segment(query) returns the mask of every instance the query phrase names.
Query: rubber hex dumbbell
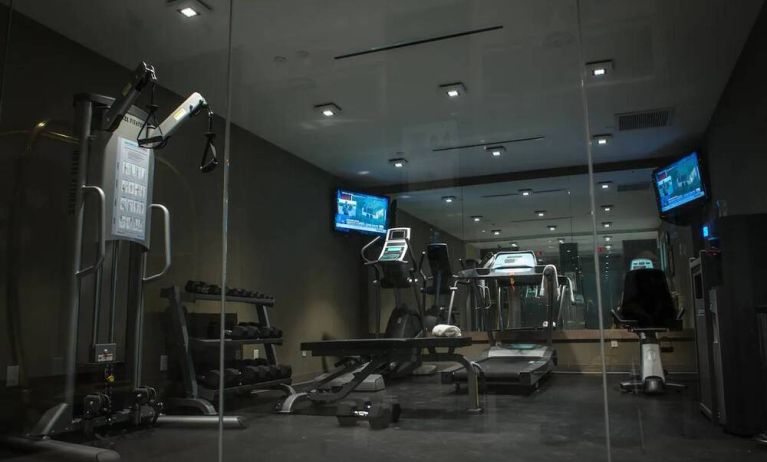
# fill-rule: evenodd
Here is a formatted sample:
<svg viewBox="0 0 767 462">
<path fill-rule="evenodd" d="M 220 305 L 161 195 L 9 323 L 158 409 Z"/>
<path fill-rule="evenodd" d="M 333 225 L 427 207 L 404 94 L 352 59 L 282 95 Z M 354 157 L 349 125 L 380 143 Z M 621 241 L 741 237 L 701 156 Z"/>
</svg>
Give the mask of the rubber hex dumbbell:
<svg viewBox="0 0 767 462">
<path fill-rule="evenodd" d="M 387 403 L 372 403 L 366 400 L 347 400 L 340 402 L 336 409 L 336 414 L 339 424 L 344 427 L 355 426 L 358 420 L 364 420 L 368 421 L 370 428 L 375 430 L 387 428 L 392 421 L 392 406 Z"/>
<path fill-rule="evenodd" d="M 218 388 L 220 381 L 220 371 L 216 369 L 212 369 L 197 378 L 199 382 L 208 388 L 213 389 Z M 240 384 L 241 374 L 239 370 L 231 368 L 226 368 L 224 371 L 224 386 L 228 388 L 236 386 Z"/>
<path fill-rule="evenodd" d="M 237 326 L 244 328 L 246 332 L 245 334 L 247 338 L 251 339 L 262 338 L 262 333 L 260 328 L 256 326 L 252 323 L 244 322 L 240 322 Z"/>
<path fill-rule="evenodd" d="M 251 331 L 248 326 L 237 325 L 232 328 L 231 333 L 231 338 L 237 340 L 245 339 L 250 338 Z"/>
<path fill-rule="evenodd" d="M 240 370 L 242 374 L 243 383 L 252 384 L 261 382 L 265 381 L 269 379 L 269 371 L 268 367 L 264 366 L 258 366 L 244 365 Z"/>
<path fill-rule="evenodd" d="M 203 281 L 196 281 L 188 280 L 185 286 L 185 290 L 188 292 L 193 293 L 201 293 L 201 289 L 206 285 Z"/>
</svg>

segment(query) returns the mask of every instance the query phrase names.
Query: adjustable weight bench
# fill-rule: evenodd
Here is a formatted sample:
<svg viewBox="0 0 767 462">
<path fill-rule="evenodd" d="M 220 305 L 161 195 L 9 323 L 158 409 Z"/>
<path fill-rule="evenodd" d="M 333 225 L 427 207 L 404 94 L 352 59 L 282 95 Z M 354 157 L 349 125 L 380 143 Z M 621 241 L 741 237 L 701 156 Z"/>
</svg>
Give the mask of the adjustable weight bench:
<svg viewBox="0 0 767 462">
<path fill-rule="evenodd" d="M 362 369 L 352 374 L 354 378 L 335 391 L 322 391 L 323 386 L 340 376 L 346 374 L 359 367 L 358 362 L 348 361 L 339 369 L 315 382 L 309 391 L 291 394 L 278 407 L 277 412 L 292 414 L 297 403 L 308 400 L 316 404 L 329 404 L 337 402 L 349 395 L 366 377 L 379 371 L 392 362 L 414 361 L 419 359 L 434 362 L 459 362 L 467 372 L 469 405 L 467 409 L 468 413 L 481 413 L 478 390 L 477 375 L 474 365 L 460 354 L 455 352 L 456 348 L 469 346 L 473 343 L 471 337 L 456 337 L 391 338 L 332 340 L 301 343 L 301 350 L 311 352 L 312 356 L 360 357 L 366 364 Z M 444 348 L 447 351 L 437 351 Z"/>
</svg>

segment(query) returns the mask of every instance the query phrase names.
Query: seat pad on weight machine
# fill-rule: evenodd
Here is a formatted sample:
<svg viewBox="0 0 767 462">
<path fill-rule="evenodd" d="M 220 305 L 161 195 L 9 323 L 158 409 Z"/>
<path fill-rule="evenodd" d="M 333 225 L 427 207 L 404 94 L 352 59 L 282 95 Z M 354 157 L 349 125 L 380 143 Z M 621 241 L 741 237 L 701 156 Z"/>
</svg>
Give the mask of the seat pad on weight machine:
<svg viewBox="0 0 767 462">
<path fill-rule="evenodd" d="M 468 336 L 460 337 L 434 337 L 410 338 L 351 339 L 331 340 L 301 343 L 301 350 L 311 352 L 313 356 L 376 356 L 383 355 L 398 351 L 428 348 L 458 348 L 472 345 L 472 339 Z"/>
</svg>

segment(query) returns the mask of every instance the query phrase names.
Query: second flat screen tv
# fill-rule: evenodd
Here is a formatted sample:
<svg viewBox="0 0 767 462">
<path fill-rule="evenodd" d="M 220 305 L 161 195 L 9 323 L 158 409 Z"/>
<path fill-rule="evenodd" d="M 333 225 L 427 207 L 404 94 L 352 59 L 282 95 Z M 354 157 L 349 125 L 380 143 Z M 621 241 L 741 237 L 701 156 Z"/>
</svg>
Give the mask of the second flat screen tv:
<svg viewBox="0 0 767 462">
<path fill-rule="evenodd" d="M 389 198 L 382 196 L 377 196 L 337 189 L 336 193 L 334 227 L 338 231 L 346 232 L 353 231 L 369 234 L 385 235 L 387 229 L 389 206 Z"/>
<path fill-rule="evenodd" d="M 697 152 L 693 152 L 668 165 L 653 171 L 653 181 L 660 211 L 662 215 L 666 215 L 688 204 L 705 199 L 706 195 L 699 158 Z"/>
</svg>

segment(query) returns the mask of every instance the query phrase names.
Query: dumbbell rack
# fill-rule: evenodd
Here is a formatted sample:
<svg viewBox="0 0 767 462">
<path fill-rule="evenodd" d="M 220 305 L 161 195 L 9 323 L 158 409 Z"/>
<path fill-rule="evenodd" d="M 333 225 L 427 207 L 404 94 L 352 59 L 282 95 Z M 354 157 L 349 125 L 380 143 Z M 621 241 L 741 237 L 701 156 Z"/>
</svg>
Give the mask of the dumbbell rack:
<svg viewBox="0 0 767 462">
<path fill-rule="evenodd" d="M 198 383 L 192 353 L 192 347 L 199 348 L 211 347 L 216 349 L 220 344 L 220 339 L 201 338 L 189 336 L 183 303 L 194 303 L 198 301 L 220 301 L 222 295 L 193 293 L 184 291 L 178 286 L 161 289 L 161 296 L 169 300 L 170 304 L 167 311 L 169 318 L 169 342 L 171 356 L 175 358 L 180 368 L 184 392 L 184 398 L 169 398 L 164 401 L 168 407 L 177 408 L 196 409 L 204 415 L 218 415 L 212 403 L 217 400 L 219 390 L 206 387 Z M 291 386 L 291 378 L 288 377 L 255 383 L 224 388 L 224 393 L 243 395 L 257 390 L 280 389 L 289 394 L 295 393 Z M 225 345 L 238 346 L 260 344 L 264 345 L 266 359 L 270 365 L 279 365 L 275 346 L 282 344 L 283 338 L 259 338 L 255 339 L 224 339 Z M 274 299 L 269 299 L 226 296 L 226 301 L 250 304 L 255 307 L 259 323 L 266 327 L 271 327 L 267 309 L 274 306 Z"/>
</svg>

